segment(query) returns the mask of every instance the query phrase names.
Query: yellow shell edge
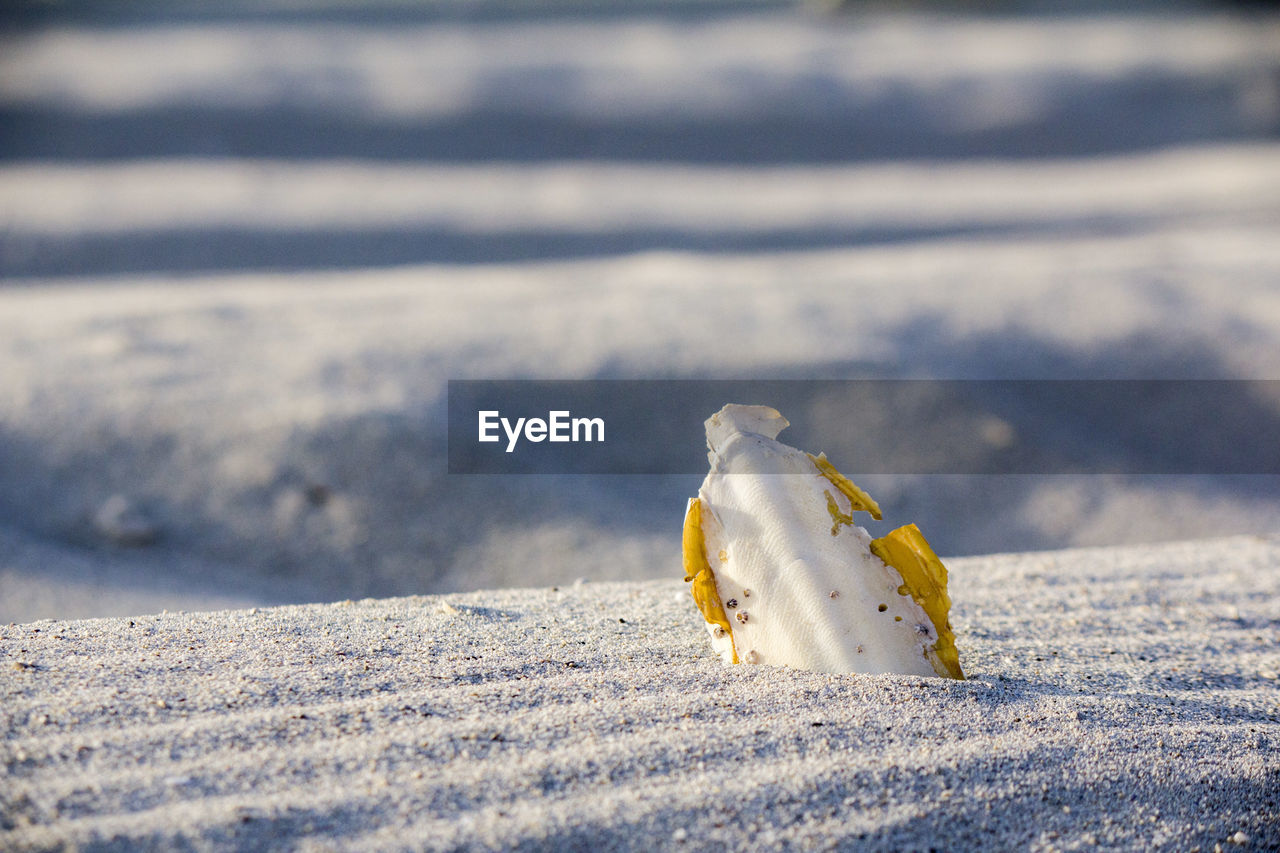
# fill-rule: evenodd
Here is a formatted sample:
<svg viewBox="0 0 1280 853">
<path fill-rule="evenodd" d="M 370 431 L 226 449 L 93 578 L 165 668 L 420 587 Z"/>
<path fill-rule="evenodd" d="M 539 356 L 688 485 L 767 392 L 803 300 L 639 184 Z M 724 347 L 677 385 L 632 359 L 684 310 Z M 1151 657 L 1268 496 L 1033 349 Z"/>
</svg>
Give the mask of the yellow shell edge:
<svg viewBox="0 0 1280 853">
<path fill-rule="evenodd" d="M 733 663 L 738 664 L 739 660 L 731 626 L 717 591 L 714 575 L 706 555 L 705 538 L 702 527 L 702 505 L 700 499 L 692 498 L 689 503 L 684 524 L 682 540 L 683 564 L 686 582 L 692 581 L 691 593 L 697 607 L 707 622 L 722 627 L 730 637 Z"/>
<path fill-rule="evenodd" d="M 884 562 L 898 571 L 904 580 L 898 594 L 910 595 L 914 601 L 922 607 L 934 625 L 937 640 L 932 651 L 926 650 L 926 655 L 934 669 L 941 676 L 964 680 L 948 616 L 950 601 L 947 591 L 947 570 L 915 524 L 908 524 L 870 542 L 870 550 Z"/>
<path fill-rule="evenodd" d="M 833 522 L 830 535 L 835 536 L 839 533 L 839 528 L 843 525 L 853 526 L 853 519 L 851 514 L 846 514 L 840 511 L 839 506 L 829 490 L 824 490 L 824 495 L 826 499 L 827 509 L 831 517 Z"/>
<path fill-rule="evenodd" d="M 815 465 L 820 473 L 851 501 L 851 511 L 868 511 L 875 520 L 882 520 L 882 514 L 879 506 L 873 498 L 836 469 L 826 457 L 824 452 L 816 455 L 805 453 Z"/>
</svg>

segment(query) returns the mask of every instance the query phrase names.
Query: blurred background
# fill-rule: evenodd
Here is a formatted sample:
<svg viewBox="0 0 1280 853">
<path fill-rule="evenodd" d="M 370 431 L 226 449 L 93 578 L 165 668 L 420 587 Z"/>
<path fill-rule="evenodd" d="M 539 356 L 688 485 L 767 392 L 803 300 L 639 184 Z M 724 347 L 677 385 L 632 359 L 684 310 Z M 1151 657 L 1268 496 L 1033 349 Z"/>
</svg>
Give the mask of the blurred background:
<svg viewBox="0 0 1280 853">
<path fill-rule="evenodd" d="M 446 382 L 450 379 L 759 378 L 1280 379 L 1280 16 L 1274 4 L 1053 2 L 823 3 L 686 0 L 129 2 L 5 2 L 0 23 L 0 621 L 17 621 L 679 575 L 679 528 L 701 476 L 450 476 L 445 469 Z M 1019 422 L 927 396 L 877 410 L 822 400 L 786 415 L 881 502 L 889 526 L 916 521 L 943 556 L 1278 532 L 1280 480 L 1276 475 L 859 475 L 859 438 L 925 419 L 959 453 L 975 447 L 1133 446 L 1085 419 Z M 1207 409 L 1140 421 L 1173 454 L 1221 436 L 1224 414 Z M 1266 394 L 1231 405 L 1255 419 L 1228 432 L 1243 453 L 1275 458 L 1280 400 Z M 698 430 L 671 441 L 702 445 Z"/>
</svg>

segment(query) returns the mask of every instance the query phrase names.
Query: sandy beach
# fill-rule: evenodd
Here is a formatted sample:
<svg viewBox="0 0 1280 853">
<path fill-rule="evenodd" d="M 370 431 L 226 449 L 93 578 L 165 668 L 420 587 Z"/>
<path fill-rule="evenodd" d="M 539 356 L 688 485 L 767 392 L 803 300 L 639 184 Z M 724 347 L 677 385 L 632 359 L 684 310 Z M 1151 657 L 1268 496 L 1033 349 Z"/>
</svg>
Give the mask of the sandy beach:
<svg viewBox="0 0 1280 853">
<path fill-rule="evenodd" d="M 842 12 L 768 0 L 498 1 L 13 3 L 0 27 L 0 850 L 1157 850 L 1280 849 L 1280 134 L 1280 16 L 1262 4 L 1156 3 L 851 4 Z M 803 450 L 824 451 L 899 523 L 916 522 L 951 569 L 952 620 L 967 681 L 720 666 L 680 576 L 680 520 L 706 470 L 660 474 L 455 474 L 448 469 L 450 380 L 1192 380 L 1219 383 L 1210 405 L 1164 408 L 1139 393 L 1108 423 L 1073 398 L 1051 411 L 1019 411 L 979 387 L 854 408 L 820 397 L 784 411 Z M 701 452 L 701 419 L 732 399 L 721 399 L 676 435 L 662 405 L 641 415 L 664 453 Z M 989 457 L 995 448 L 1039 467 L 989 471 L 927 461 Z M 868 438 L 901 438 L 902 471 L 877 466 Z"/>
<path fill-rule="evenodd" d="M 666 577 L 676 560 L 680 511 L 702 477 L 450 476 L 445 469 L 447 381 L 459 379 L 1075 379 L 1266 380 L 1280 378 L 1280 25 L 1273 14 L 1208 5 L 1058 10 L 1020 2 L 982 16 L 926 7 L 853 9 L 833 16 L 783 3 L 462 4 L 144 4 L 127 11 L 84 0 L 73 5 L 21 4 L 0 39 L 0 623 L 142 614 Z M 941 554 L 957 556 L 1274 533 L 1280 508 L 1274 448 L 1280 399 L 1234 399 L 1238 419 L 1213 407 L 1145 416 L 1127 438 L 1073 410 L 1023 421 L 979 398 L 894 411 L 821 407 L 783 412 L 899 519 L 919 523 Z M 885 436 L 911 420 L 935 425 L 921 451 L 981 449 L 985 424 L 1018 453 L 1137 460 L 1136 472 L 1112 476 L 861 475 L 868 452 L 858 436 Z M 1256 472 L 1144 476 L 1143 459 L 1190 459 L 1215 442 Z M 697 427 L 670 443 L 694 451 L 704 442 Z"/>
<path fill-rule="evenodd" d="M 684 585 L 678 579 L 531 589 L 86 621 L 44 621 L 0 629 L 4 787 L 0 845 L 9 850 L 260 849 L 347 850 L 452 849 L 1033 849 L 1274 849 L 1280 845 L 1280 673 L 1280 541 L 1238 537 L 1156 546 L 1084 549 L 954 559 L 951 564 L 953 616 L 966 682 L 899 676 L 824 675 L 764 666 L 725 667 L 712 654 Z"/>
</svg>

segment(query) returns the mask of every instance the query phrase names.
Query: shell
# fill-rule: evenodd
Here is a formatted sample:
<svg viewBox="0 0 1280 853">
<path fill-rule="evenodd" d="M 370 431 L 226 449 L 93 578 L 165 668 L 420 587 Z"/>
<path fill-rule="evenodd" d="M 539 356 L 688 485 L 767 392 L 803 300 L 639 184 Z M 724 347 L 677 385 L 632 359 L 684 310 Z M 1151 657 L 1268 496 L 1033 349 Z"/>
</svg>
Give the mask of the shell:
<svg viewBox="0 0 1280 853">
<path fill-rule="evenodd" d="M 876 540 L 852 518 L 858 511 L 882 518 L 877 502 L 833 467 L 823 454 L 814 456 L 775 440 L 789 422 L 771 407 L 729 404 L 705 422 L 711 469 L 686 511 L 683 541 L 685 574 L 715 650 L 726 663 L 762 663 L 833 673 L 896 673 L 964 678 L 948 618 L 947 571 L 915 525 L 906 525 Z"/>
</svg>

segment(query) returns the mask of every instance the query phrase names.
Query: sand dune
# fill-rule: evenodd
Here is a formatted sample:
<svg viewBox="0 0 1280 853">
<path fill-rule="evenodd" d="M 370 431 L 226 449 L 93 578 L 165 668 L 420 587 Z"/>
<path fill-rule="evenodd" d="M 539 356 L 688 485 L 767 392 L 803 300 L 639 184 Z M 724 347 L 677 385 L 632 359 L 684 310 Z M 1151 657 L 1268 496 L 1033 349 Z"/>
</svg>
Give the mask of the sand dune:
<svg viewBox="0 0 1280 853">
<path fill-rule="evenodd" d="M 445 383 L 455 378 L 840 378 L 845 377 L 1274 379 L 1280 375 L 1280 146 L 1280 46 L 1273 14 L 1182 6 L 1168 14 L 1090 9 L 1042 16 L 1021 3 L 984 16 L 876 9 L 829 17 L 781 4 L 619 4 L 606 9 L 455 4 L 134 5 L 128 13 L 92 1 L 16 11 L 0 46 L 0 622 L 229 607 L 668 576 L 677 559 L 675 528 L 701 473 L 662 478 L 450 477 L 445 470 Z M 1011 477 L 877 476 L 863 482 L 896 517 L 918 521 L 946 556 L 1274 532 L 1280 481 L 1274 474 L 1218 476 Z M 1277 401 L 1244 399 L 1245 422 L 1226 425 L 1217 410 L 1180 414 L 1175 429 L 1153 424 L 1164 456 L 1192 455 L 1212 436 L 1241 458 L 1273 459 Z M 967 441 L 966 420 L 922 406 L 912 411 L 790 412 L 850 474 L 863 467 L 857 435 L 890 433 L 905 417 L 931 418 L 939 437 Z M 1134 456 L 1134 445 L 1076 416 L 1052 428 L 1011 421 L 1008 432 L 1031 454 L 1077 450 Z M 696 451 L 698 431 L 673 441 Z"/>
<path fill-rule="evenodd" d="M 0 290 L 0 382 L 5 402 L 0 463 L 0 508 L 7 520 L 0 616 L 21 622 L 45 616 L 133 615 L 158 609 L 155 594 L 132 606 L 109 594 L 78 599 L 60 594 L 68 574 L 55 566 L 97 562 L 139 577 L 153 571 L 157 589 L 203 590 L 261 604 L 569 582 L 578 577 L 619 580 L 661 577 L 676 563 L 680 511 L 703 473 L 666 477 L 450 477 L 445 470 L 445 391 L 450 378 L 559 378 L 940 376 L 962 378 L 1268 378 L 1280 368 L 1280 310 L 1272 283 L 1280 274 L 1280 255 L 1265 223 L 1225 222 L 1178 224 L 1113 235 L 971 237 L 808 251 L 720 254 L 653 252 L 590 260 L 188 277 L 69 278 Z M 944 555 L 1267 532 L 1276 527 L 1277 476 L 1047 477 L 878 476 L 859 479 L 898 518 L 916 520 Z M 856 477 L 860 430 L 878 435 L 893 427 L 894 412 L 786 411 L 824 441 L 818 446 Z M 1033 452 L 1072 446 L 1126 453 L 1124 442 L 1078 418 L 1044 428 L 1018 424 L 1018 438 Z M 155 534 L 153 544 L 131 548 L 94 521 L 117 495 L 130 502 Z M 1186 453 L 1224 428 L 1216 411 L 1185 413 L 1165 452 Z M 1276 403 L 1259 400 L 1250 427 L 1232 426 L 1241 453 L 1267 458 Z M 696 452 L 704 437 L 694 428 L 680 445 Z"/>
</svg>

